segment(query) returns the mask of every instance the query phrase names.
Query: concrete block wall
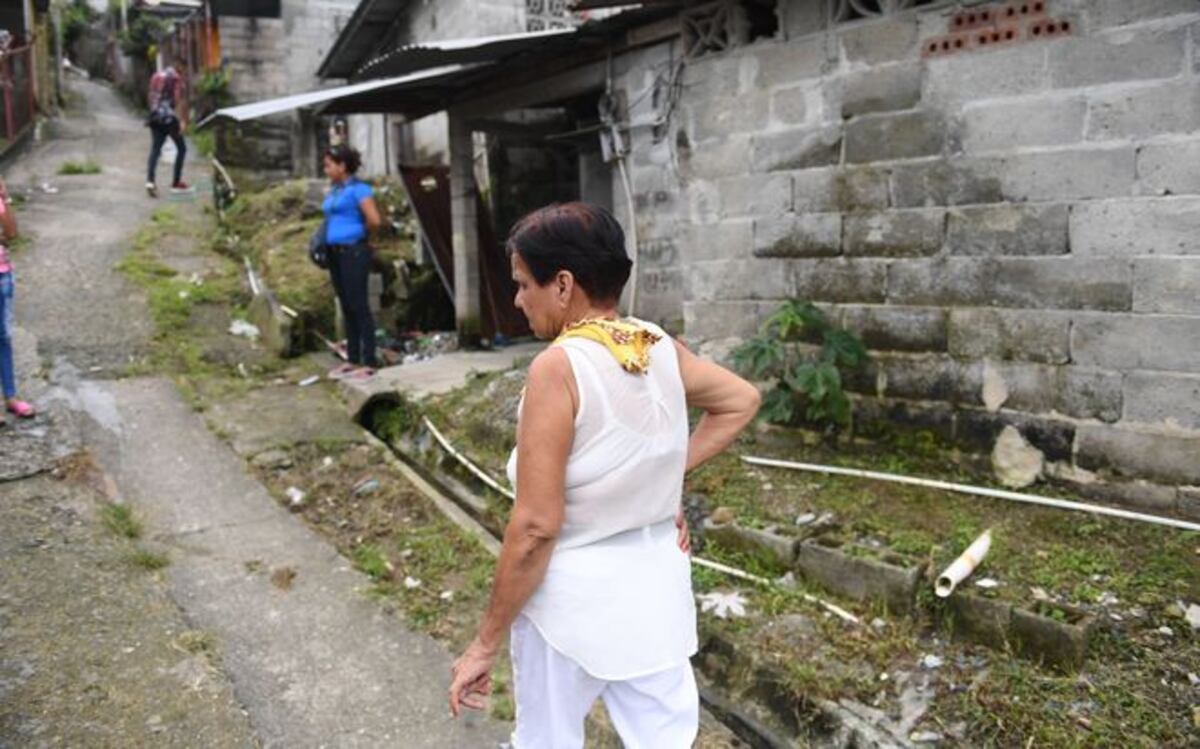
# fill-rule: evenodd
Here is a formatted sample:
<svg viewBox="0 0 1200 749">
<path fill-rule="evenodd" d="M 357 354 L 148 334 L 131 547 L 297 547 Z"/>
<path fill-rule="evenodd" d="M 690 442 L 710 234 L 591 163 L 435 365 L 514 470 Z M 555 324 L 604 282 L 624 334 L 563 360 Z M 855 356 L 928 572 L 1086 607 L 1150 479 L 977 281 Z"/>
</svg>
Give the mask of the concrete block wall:
<svg viewBox="0 0 1200 749">
<path fill-rule="evenodd" d="M 283 2 L 281 19 L 222 16 L 219 21 L 221 40 L 222 63 L 230 72 L 230 92 L 237 102 L 248 102 L 312 90 L 323 87 L 315 72 L 357 5 L 356 0 L 304 0 L 304 2 Z M 304 145 L 312 142 L 302 131 L 305 125 L 298 112 L 267 118 L 271 121 L 262 127 L 243 128 L 244 136 L 258 145 L 258 155 L 249 163 L 236 164 L 280 176 L 292 173 L 311 174 L 315 168 L 315 155 L 305 152 Z M 240 149 L 253 155 L 256 149 Z"/>
<path fill-rule="evenodd" d="M 1046 0 L 1048 16 L 1069 22 L 1070 34 L 924 57 L 925 43 L 948 33 L 952 5 L 826 28 L 801 0 L 783 1 L 781 37 L 687 62 L 672 135 L 660 144 L 634 134 L 635 191 L 673 193 L 662 203 L 638 202 L 639 236 L 674 239 L 686 333 L 695 342 L 750 335 L 781 299 L 796 296 L 830 304 L 835 318 L 862 334 L 876 354 L 872 370 L 855 382 L 865 418 L 911 421 L 985 452 L 1004 423 L 1015 424 L 1050 456 L 1084 477 L 1090 470 L 1176 486 L 1200 484 L 1200 171 L 1200 5 L 1186 0 Z M 641 64 L 622 78 L 628 96 L 634 99 L 647 69 Z M 985 381 L 1007 397 L 990 411 L 982 396 Z"/>
</svg>

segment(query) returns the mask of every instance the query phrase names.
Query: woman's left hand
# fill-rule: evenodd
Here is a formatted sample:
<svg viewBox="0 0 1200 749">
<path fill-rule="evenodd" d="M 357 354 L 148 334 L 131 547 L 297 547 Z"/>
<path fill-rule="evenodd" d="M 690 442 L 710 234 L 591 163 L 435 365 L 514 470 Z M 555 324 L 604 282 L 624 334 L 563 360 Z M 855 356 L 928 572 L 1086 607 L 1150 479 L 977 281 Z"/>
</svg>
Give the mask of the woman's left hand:
<svg viewBox="0 0 1200 749">
<path fill-rule="evenodd" d="M 496 656 L 495 651 L 486 648 L 477 637 L 451 667 L 452 681 L 449 691 L 450 713 L 457 718 L 463 707 L 482 711 L 486 706 L 485 697 L 492 692 L 491 672 Z"/>
<path fill-rule="evenodd" d="M 690 533 L 682 507 L 680 507 L 675 519 L 675 524 L 678 530 L 677 543 L 680 549 L 685 553 L 690 554 L 691 549 L 690 544 Z"/>
</svg>

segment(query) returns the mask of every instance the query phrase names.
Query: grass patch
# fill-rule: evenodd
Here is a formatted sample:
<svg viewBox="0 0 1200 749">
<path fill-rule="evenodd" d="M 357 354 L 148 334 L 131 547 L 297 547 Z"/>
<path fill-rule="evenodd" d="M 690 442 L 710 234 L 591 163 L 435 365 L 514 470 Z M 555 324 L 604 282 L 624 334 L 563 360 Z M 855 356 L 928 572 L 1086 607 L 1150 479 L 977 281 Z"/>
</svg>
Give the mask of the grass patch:
<svg viewBox="0 0 1200 749">
<path fill-rule="evenodd" d="M 69 161 L 65 162 L 59 167 L 58 174 L 63 176 L 82 175 L 92 175 L 101 173 L 102 169 L 100 165 L 93 161 L 89 160 L 83 162 Z"/>
<path fill-rule="evenodd" d="M 217 645 L 216 636 L 210 632 L 199 630 L 187 630 L 176 637 L 173 643 L 176 648 L 184 652 L 194 655 L 203 655 L 210 656 L 215 653 Z"/>
<path fill-rule="evenodd" d="M 103 525 L 110 531 L 119 536 L 130 539 L 137 539 L 142 536 L 143 528 L 140 522 L 135 516 L 131 507 L 125 504 L 107 503 L 101 509 L 100 514 Z"/>
<path fill-rule="evenodd" d="M 134 566 L 147 571 L 155 571 L 163 569 L 170 565 L 170 559 L 168 555 L 152 551 L 140 547 L 127 556 L 127 561 Z"/>
</svg>

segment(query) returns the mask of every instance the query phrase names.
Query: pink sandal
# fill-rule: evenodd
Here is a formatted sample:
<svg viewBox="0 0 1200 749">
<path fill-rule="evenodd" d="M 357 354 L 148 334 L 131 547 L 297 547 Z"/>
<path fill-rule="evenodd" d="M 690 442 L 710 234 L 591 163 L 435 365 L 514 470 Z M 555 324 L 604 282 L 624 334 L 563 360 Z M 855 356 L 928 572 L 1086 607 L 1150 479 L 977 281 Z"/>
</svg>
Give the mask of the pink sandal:
<svg viewBox="0 0 1200 749">
<path fill-rule="evenodd" d="M 33 418 L 36 414 L 36 410 L 30 403 L 15 399 L 9 399 L 6 404 L 7 410 L 19 418 Z"/>
</svg>

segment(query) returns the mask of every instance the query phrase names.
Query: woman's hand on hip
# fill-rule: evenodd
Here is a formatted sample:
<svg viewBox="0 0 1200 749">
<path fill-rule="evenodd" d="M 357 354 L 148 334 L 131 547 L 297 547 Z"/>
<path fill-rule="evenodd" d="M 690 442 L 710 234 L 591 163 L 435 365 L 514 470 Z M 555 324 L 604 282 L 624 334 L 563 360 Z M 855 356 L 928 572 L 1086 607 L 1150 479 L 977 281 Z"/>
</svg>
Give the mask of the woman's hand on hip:
<svg viewBox="0 0 1200 749">
<path fill-rule="evenodd" d="M 491 672 L 496 656 L 496 651 L 485 647 L 477 637 L 451 667 L 452 680 L 449 690 L 449 701 L 451 714 L 457 718 L 463 707 L 482 711 L 486 706 L 485 698 L 492 690 Z"/>
<path fill-rule="evenodd" d="M 680 549 L 686 554 L 690 554 L 691 550 L 690 541 L 690 532 L 682 506 L 681 506 L 677 513 L 675 520 L 675 524 L 678 530 L 677 543 Z"/>
</svg>

